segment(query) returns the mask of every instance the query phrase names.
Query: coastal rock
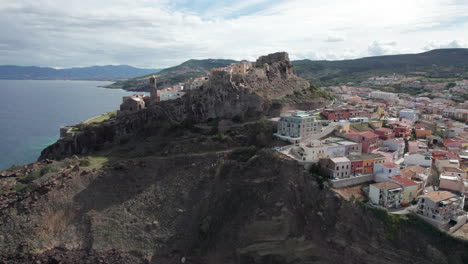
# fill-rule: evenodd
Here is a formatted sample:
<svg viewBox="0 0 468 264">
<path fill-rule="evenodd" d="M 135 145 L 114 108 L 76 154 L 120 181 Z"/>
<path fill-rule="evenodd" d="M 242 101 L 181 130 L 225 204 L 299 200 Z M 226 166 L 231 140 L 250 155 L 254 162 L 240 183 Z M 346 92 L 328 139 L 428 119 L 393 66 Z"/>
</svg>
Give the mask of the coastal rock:
<svg viewBox="0 0 468 264">
<path fill-rule="evenodd" d="M 82 131 L 77 133 L 71 138 L 64 138 L 42 151 L 39 160 L 50 159 L 59 159 L 76 154 L 85 154 L 97 150 L 106 143 L 115 142 L 121 142 L 128 139 L 137 131 L 149 133 L 166 129 L 173 125 L 179 125 L 184 122 L 195 123 L 220 118 L 231 119 L 238 116 L 243 119 L 256 118 L 266 115 L 279 115 L 283 107 L 288 108 L 288 104 L 283 106 L 279 100 L 288 95 L 307 90 L 310 84 L 306 81 L 296 76 L 293 66 L 289 60 L 287 53 L 282 52 L 260 57 L 257 63 L 268 63 L 268 68 L 257 67 L 250 69 L 244 74 L 232 74 L 222 71 L 216 71 L 212 73 L 210 80 L 199 89 L 188 92 L 184 97 L 176 100 L 158 102 L 133 114 L 119 116 L 116 121 L 104 122 L 98 125 L 90 125 Z M 315 105 L 307 105 L 318 107 L 328 103 L 324 101 Z"/>
</svg>

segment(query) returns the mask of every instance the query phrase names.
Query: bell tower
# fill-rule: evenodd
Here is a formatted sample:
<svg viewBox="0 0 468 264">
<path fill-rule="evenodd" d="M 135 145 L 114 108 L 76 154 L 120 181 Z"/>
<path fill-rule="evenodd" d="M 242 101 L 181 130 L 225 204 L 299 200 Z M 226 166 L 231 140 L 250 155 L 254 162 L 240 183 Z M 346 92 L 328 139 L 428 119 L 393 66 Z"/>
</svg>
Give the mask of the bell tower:
<svg viewBox="0 0 468 264">
<path fill-rule="evenodd" d="M 150 97 L 152 102 L 154 102 L 158 101 L 158 96 L 156 86 L 156 76 L 154 75 L 153 74 L 150 78 Z"/>
</svg>

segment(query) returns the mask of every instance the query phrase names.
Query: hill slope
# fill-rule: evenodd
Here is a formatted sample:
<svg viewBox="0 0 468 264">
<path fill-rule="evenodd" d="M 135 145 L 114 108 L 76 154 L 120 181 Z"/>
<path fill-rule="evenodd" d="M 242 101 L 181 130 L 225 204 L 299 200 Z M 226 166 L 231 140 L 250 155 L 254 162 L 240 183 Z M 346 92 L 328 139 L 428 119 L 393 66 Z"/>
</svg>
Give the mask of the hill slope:
<svg viewBox="0 0 468 264">
<path fill-rule="evenodd" d="M 36 80 L 41 79 L 58 79 L 81 80 L 111 80 L 127 78 L 131 78 L 152 73 L 159 71 L 158 69 L 143 69 L 125 65 L 120 65 L 116 66 L 112 65 L 102 66 L 97 66 L 78 68 L 60 69 L 56 69 L 48 67 L 38 67 L 32 66 L 28 67 L 7 65 L 0 66 L 0 79 L 32 79 Z"/>
<path fill-rule="evenodd" d="M 293 62 L 297 72 L 300 77 L 327 85 L 350 82 L 348 81 L 361 81 L 375 74 L 391 74 L 395 73 L 408 74 L 412 72 L 422 72 L 426 77 L 441 78 L 468 78 L 468 49 L 439 49 L 417 54 L 392 55 L 362 58 L 353 60 L 331 61 L 322 61 L 300 60 Z"/>
<path fill-rule="evenodd" d="M 187 81 L 192 78 L 200 77 L 205 75 L 213 68 L 229 65 L 231 63 L 235 62 L 234 60 L 212 59 L 207 59 L 203 60 L 190 60 L 176 66 L 162 70 L 157 73 L 157 82 L 158 88 L 163 88 Z M 108 86 L 108 88 L 112 88 L 123 89 L 133 91 L 149 91 L 148 79 L 149 75 L 140 77 L 131 79 L 124 81 L 120 81 Z"/>
</svg>

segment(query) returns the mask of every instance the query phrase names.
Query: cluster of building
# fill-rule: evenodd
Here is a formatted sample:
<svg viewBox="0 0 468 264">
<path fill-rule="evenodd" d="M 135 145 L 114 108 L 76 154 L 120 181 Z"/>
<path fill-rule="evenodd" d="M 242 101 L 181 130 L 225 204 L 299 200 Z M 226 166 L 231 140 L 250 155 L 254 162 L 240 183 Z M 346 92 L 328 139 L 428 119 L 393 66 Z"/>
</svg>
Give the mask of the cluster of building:
<svg viewBox="0 0 468 264">
<path fill-rule="evenodd" d="M 151 76 L 149 80 L 150 84 L 150 95 L 140 94 L 135 94 L 131 96 L 124 96 L 120 108 L 119 115 L 124 115 L 134 113 L 146 107 L 155 102 L 174 100 L 182 97 L 186 94 L 188 90 L 194 90 L 202 88 L 205 83 L 210 79 L 211 75 L 217 72 L 226 72 L 230 74 L 232 81 L 232 76 L 245 74 L 250 69 L 254 67 L 255 63 L 244 61 L 236 63 L 232 63 L 226 66 L 211 69 L 211 71 L 205 76 L 194 78 L 185 83 L 180 83 L 169 88 L 157 89 L 156 86 L 156 76 Z"/>
<path fill-rule="evenodd" d="M 340 188 L 361 185 L 371 203 L 393 210 L 400 210 L 409 206 L 413 212 L 425 220 L 445 230 L 454 231 L 466 222 L 467 215 L 464 210 L 465 198 L 468 193 L 468 125 L 455 120 L 468 121 L 467 116 L 455 113 L 466 113 L 468 108 L 466 103 L 457 103 L 443 98 L 411 97 L 404 94 L 388 93 L 362 87 L 341 86 L 332 88 L 336 95 L 347 103 L 341 106 L 324 108 L 319 115 L 306 112 L 283 114 L 278 121 L 278 130 L 275 135 L 294 144 L 278 149 L 284 154 L 307 166 L 314 163 L 320 164 L 322 176 L 328 176 L 332 188 Z"/>
</svg>

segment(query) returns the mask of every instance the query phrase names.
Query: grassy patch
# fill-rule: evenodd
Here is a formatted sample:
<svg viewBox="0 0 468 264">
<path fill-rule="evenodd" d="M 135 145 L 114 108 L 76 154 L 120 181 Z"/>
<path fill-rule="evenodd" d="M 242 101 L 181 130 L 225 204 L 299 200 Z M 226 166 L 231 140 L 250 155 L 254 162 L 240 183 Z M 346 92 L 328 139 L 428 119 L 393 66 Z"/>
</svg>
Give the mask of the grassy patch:
<svg viewBox="0 0 468 264">
<path fill-rule="evenodd" d="M 81 131 L 78 127 L 73 127 L 66 132 L 68 133 L 75 133 Z"/>
<path fill-rule="evenodd" d="M 325 118 L 322 114 L 319 113 L 317 113 L 313 115 L 315 116 L 317 120 L 326 120 L 326 116 Z"/>
<path fill-rule="evenodd" d="M 93 169 L 99 169 L 103 167 L 108 165 L 110 161 L 110 158 L 103 156 L 88 156 L 89 160 L 89 162 L 86 162 L 88 168 Z"/>
<path fill-rule="evenodd" d="M 18 171 L 16 170 L 22 170 L 23 168 L 23 166 L 17 165 L 12 165 L 11 167 L 6 170 Z"/>
<path fill-rule="evenodd" d="M 117 111 L 112 111 L 114 112 L 109 112 L 105 114 L 95 117 L 84 122 L 84 124 L 100 123 L 108 120 L 112 118 L 116 117 L 117 113 Z"/>
<path fill-rule="evenodd" d="M 363 124 L 353 124 L 352 123 L 351 128 L 359 132 L 369 131 L 373 131 L 371 127 L 370 128 L 369 124 L 365 123 Z"/>
</svg>

